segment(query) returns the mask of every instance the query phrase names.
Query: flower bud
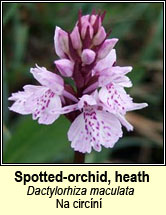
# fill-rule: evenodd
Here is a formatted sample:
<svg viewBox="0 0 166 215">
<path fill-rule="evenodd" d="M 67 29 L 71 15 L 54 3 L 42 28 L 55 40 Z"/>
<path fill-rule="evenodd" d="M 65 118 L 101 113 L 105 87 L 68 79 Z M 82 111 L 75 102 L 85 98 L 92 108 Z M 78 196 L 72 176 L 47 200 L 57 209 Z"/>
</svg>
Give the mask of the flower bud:
<svg viewBox="0 0 166 215">
<path fill-rule="evenodd" d="M 105 41 L 99 50 L 98 54 L 98 58 L 101 59 L 105 58 L 110 52 L 118 41 L 118 39 L 114 38 L 113 39 L 109 39 L 105 40 Z"/>
<path fill-rule="evenodd" d="M 68 53 L 69 51 L 68 38 L 68 34 L 60 28 L 58 27 L 56 27 L 55 31 L 54 42 L 55 46 L 55 50 L 57 54 L 60 58 L 66 58 L 65 53 Z"/>
<path fill-rule="evenodd" d="M 89 49 L 84 49 L 82 53 L 82 61 L 84 64 L 88 64 L 88 65 L 92 63 L 94 60 L 96 55 L 95 52 Z"/>
<path fill-rule="evenodd" d="M 93 15 L 95 14 L 91 15 L 90 22 L 92 26 L 93 26 L 96 20 L 97 16 L 98 15 Z M 99 19 L 99 27 L 101 27 L 101 19 Z"/>
<path fill-rule="evenodd" d="M 66 77 L 71 77 L 73 73 L 74 63 L 69 60 L 65 59 L 61 59 L 61 60 L 54 61 L 54 64 L 55 62 L 57 68 L 61 74 L 62 75 Z"/>
<path fill-rule="evenodd" d="M 93 35 L 93 29 L 89 22 L 84 22 L 83 24 L 82 22 L 82 26 L 81 35 L 82 39 L 84 39 L 86 34 L 86 32 L 88 28 L 89 25 L 90 36 L 92 39 Z"/>
<path fill-rule="evenodd" d="M 82 23 L 89 22 L 89 15 L 85 15 L 81 17 L 81 21 Z"/>
<path fill-rule="evenodd" d="M 101 27 L 98 31 L 93 40 L 93 44 L 96 46 L 102 43 L 106 36 L 106 33 L 103 27 Z"/>
<path fill-rule="evenodd" d="M 82 45 L 81 38 L 80 40 L 80 35 L 78 29 L 78 28 L 76 25 L 72 32 L 70 36 L 71 36 L 71 38 L 74 49 L 81 49 Z"/>
</svg>

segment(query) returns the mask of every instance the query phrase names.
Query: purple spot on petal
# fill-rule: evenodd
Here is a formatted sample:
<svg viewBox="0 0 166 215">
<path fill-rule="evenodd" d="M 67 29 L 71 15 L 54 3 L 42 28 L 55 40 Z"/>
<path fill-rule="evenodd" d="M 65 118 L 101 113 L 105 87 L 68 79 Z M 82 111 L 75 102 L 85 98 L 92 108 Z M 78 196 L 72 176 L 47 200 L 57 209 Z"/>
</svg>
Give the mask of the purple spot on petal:
<svg viewBox="0 0 166 215">
<path fill-rule="evenodd" d="M 50 102 L 50 100 L 48 100 L 46 106 L 47 108 Z"/>
<path fill-rule="evenodd" d="M 102 128 L 106 129 L 110 129 L 110 127 L 109 126 L 105 126 Z"/>
</svg>

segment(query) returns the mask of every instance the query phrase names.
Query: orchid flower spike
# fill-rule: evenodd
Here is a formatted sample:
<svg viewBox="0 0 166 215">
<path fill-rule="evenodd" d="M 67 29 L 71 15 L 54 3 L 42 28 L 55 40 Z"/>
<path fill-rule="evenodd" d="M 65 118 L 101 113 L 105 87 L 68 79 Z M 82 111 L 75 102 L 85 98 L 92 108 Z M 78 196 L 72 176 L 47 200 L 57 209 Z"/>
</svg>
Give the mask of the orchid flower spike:
<svg viewBox="0 0 166 215">
<path fill-rule="evenodd" d="M 114 48 L 118 40 L 117 38 L 108 39 L 109 34 L 105 30 L 102 24 L 105 14 L 94 14 L 82 16 L 81 12 L 79 12 L 79 17 L 71 33 L 66 32 L 59 27 L 55 28 L 54 44 L 56 53 L 60 58 L 54 61 L 56 68 L 56 73 L 50 72 L 46 68 L 37 66 L 29 71 L 40 84 L 39 86 L 29 85 L 24 86 L 22 91 L 12 94 L 9 100 L 15 101 L 9 109 L 20 114 L 32 114 L 33 121 L 37 119 L 39 124 L 52 124 L 62 113 L 72 122 L 67 135 L 73 149 L 82 153 L 90 153 L 92 150 L 101 151 L 103 147 L 108 148 L 112 148 L 119 139 L 123 137 L 122 125 L 129 131 L 133 131 L 133 126 L 126 120 L 125 116 L 128 111 L 136 110 L 146 107 L 148 103 L 134 103 L 130 95 L 125 92 L 125 87 L 132 87 L 131 80 L 125 75 L 133 70 L 131 66 L 120 67 L 115 65 L 116 59 L 116 52 Z M 65 82 L 65 78 L 71 78 L 75 84 L 74 88 Z"/>
</svg>

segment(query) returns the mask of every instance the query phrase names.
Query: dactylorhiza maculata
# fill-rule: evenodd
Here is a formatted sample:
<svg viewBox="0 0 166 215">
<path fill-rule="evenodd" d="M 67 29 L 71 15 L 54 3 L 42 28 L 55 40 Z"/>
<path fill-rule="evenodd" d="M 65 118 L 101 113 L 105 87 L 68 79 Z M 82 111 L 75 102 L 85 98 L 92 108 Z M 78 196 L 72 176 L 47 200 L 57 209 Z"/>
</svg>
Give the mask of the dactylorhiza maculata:
<svg viewBox="0 0 166 215">
<path fill-rule="evenodd" d="M 132 70 L 131 66 L 120 67 L 116 65 L 116 51 L 113 49 L 118 40 L 117 38 L 108 39 L 109 34 L 107 33 L 102 25 L 105 13 L 101 14 L 94 14 L 83 16 L 79 13 L 79 18 L 72 32 L 68 33 L 56 26 L 54 40 L 55 50 L 60 59 L 54 62 L 56 67 L 55 73 L 49 71 L 44 67 L 39 67 L 31 68 L 30 71 L 34 77 L 40 84 L 39 86 L 27 85 L 22 88 L 25 90 L 13 93 L 9 100 L 15 101 L 9 109 L 20 114 L 32 114 L 33 121 L 38 119 L 38 123 L 48 125 L 54 123 L 63 113 L 72 123 L 68 131 L 67 135 L 73 149 L 82 153 L 90 153 L 93 149 L 99 152 L 103 146 L 111 149 L 123 134 L 122 129 L 122 124 L 129 131 L 133 131 L 133 127 L 125 118 L 125 114 L 130 111 L 146 107 L 147 103 L 134 103 L 132 98 L 126 92 L 124 88 L 133 86 L 130 79 L 125 75 Z M 73 79 L 76 87 L 74 87 L 65 83 L 63 77 Z"/>
</svg>

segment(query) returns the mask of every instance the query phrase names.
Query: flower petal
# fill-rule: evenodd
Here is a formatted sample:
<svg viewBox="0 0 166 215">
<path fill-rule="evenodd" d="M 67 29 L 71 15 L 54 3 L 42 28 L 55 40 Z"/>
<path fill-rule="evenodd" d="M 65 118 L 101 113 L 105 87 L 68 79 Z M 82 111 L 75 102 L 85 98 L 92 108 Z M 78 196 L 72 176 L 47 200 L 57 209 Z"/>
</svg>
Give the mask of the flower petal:
<svg viewBox="0 0 166 215">
<path fill-rule="evenodd" d="M 97 104 L 95 98 L 91 95 L 83 95 L 78 103 L 79 110 L 80 109 L 81 109 L 86 106 L 89 105 L 89 106 L 96 105 Z"/>
<path fill-rule="evenodd" d="M 59 96 L 55 95 L 55 97 L 51 99 L 49 104 L 48 107 L 46 107 L 45 111 L 41 112 L 41 113 L 39 117 L 38 123 L 40 124 L 44 124 L 47 125 L 51 124 L 56 120 L 59 118 L 60 114 L 61 113 L 52 114 L 51 111 L 53 109 L 56 107 L 59 108 L 61 107 L 61 102 Z"/>
<path fill-rule="evenodd" d="M 119 114 L 117 114 L 117 116 L 123 126 L 126 127 L 127 131 L 133 131 L 134 128 L 133 127 L 125 118 L 123 115 Z"/>
<path fill-rule="evenodd" d="M 30 72 L 32 73 L 35 79 L 39 81 L 39 83 L 40 83 L 44 86 L 48 87 L 50 89 L 55 93 L 59 95 L 61 95 L 64 88 L 64 82 L 62 78 L 58 75 L 56 75 L 56 74 L 49 71 L 44 67 L 40 67 L 36 65 L 36 68 L 31 68 Z"/>
<path fill-rule="evenodd" d="M 146 103 L 130 103 L 132 104 L 127 107 L 127 111 L 128 111 L 138 110 L 146 107 L 149 105 Z"/>
<path fill-rule="evenodd" d="M 52 91 L 49 88 L 40 86 L 41 87 L 37 86 L 32 90 L 34 90 L 32 96 L 28 98 L 25 105 L 27 110 L 31 111 L 34 120 L 38 118 L 39 118 L 38 122 L 41 124 L 51 124 L 58 118 L 60 114 L 52 114 L 52 112 L 51 111 L 56 108 L 59 109 L 61 108 L 61 101 L 59 96 L 57 95 Z M 27 89 L 26 87 L 25 89 Z"/>
<path fill-rule="evenodd" d="M 74 95 L 69 92 L 65 90 L 63 92 L 63 96 L 75 102 L 78 102 L 78 100 Z"/>
<path fill-rule="evenodd" d="M 126 75 L 127 73 L 131 72 L 132 68 L 131 66 L 119 67 L 121 66 L 115 66 L 111 68 L 111 71 L 116 74 L 122 75 Z"/>
<path fill-rule="evenodd" d="M 126 76 L 124 75 L 126 74 L 132 70 L 132 67 L 120 67 L 119 66 L 115 67 L 107 68 L 103 70 L 99 73 L 99 86 L 105 86 L 111 83 L 118 84 L 119 86 L 126 87 L 131 87 L 132 85 L 131 80 Z"/>
<path fill-rule="evenodd" d="M 116 63 L 116 54 L 115 49 L 110 50 L 112 51 L 104 58 L 105 59 L 99 60 L 94 69 L 96 75 L 97 74 L 101 74 L 103 70 L 108 69 L 110 69 L 114 63 L 115 61 Z"/>
<path fill-rule="evenodd" d="M 93 32 L 94 33 L 93 29 L 89 22 L 85 21 L 86 22 L 82 22 L 81 36 L 83 40 L 84 39 L 88 28 L 89 28 L 90 38 L 94 37 L 93 36 Z"/>
<path fill-rule="evenodd" d="M 75 111 L 79 109 L 78 106 L 78 104 L 72 104 L 74 105 L 70 105 L 60 108 L 62 107 L 59 108 L 55 107 L 49 112 L 52 114 L 65 114 Z"/>
<path fill-rule="evenodd" d="M 123 88 L 114 84 L 111 84 L 104 87 L 103 86 L 99 92 L 99 97 L 102 103 L 103 108 L 107 111 L 116 115 L 116 116 L 120 121 L 127 129 L 129 131 L 133 130 L 133 126 L 126 120 L 124 116 L 128 110 L 129 111 L 139 109 L 141 109 L 147 106 L 147 103 L 143 103 L 137 104 L 139 103 L 133 103 L 133 99 L 127 94 Z"/>
<path fill-rule="evenodd" d="M 101 44 L 105 38 L 106 37 L 106 33 L 104 28 L 102 27 L 100 27 L 97 33 L 93 39 L 93 44 L 96 46 Z"/>
<path fill-rule="evenodd" d="M 122 135 L 121 125 L 119 121 L 114 115 L 109 113 L 105 111 L 100 111 L 93 108 L 84 111 L 84 113 L 80 114 L 74 121 L 71 125 L 68 132 L 68 139 L 72 142 L 71 146 L 77 151 L 84 153 L 90 153 L 92 146 L 97 152 L 101 151 L 101 145 L 105 146 L 106 148 L 111 147 L 115 146 L 114 145 Z"/>
<path fill-rule="evenodd" d="M 126 76 L 116 76 L 118 77 L 114 78 L 113 83 L 120 85 L 118 86 L 127 87 L 132 87 L 132 83 L 130 79 Z"/>
<path fill-rule="evenodd" d="M 132 101 L 132 98 L 128 95 L 122 87 L 116 85 L 111 83 L 112 84 L 107 85 L 106 87 L 102 87 L 100 91 L 99 92 L 99 97 L 100 99 L 103 103 L 109 112 L 116 114 L 119 113 L 123 115 L 126 114 L 127 108 L 127 107 L 131 105 Z"/>
<path fill-rule="evenodd" d="M 11 107 L 9 107 L 9 110 L 13 111 L 17 113 L 25 115 L 26 114 L 30 114 L 31 112 L 32 111 L 28 111 L 25 106 L 25 105 L 27 98 L 28 98 L 33 94 L 27 91 L 20 91 L 22 92 L 12 93 L 12 96 L 8 98 L 10 99 L 8 100 L 15 101 Z"/>
<path fill-rule="evenodd" d="M 97 88 L 99 85 L 98 81 L 94 83 L 87 87 L 83 92 L 83 94 L 84 94 L 94 91 L 96 88 L 97 90 Z"/>
<path fill-rule="evenodd" d="M 74 148 L 75 151 L 78 151 L 84 153 L 90 153 L 92 147 L 90 143 L 89 145 L 88 137 L 86 137 L 85 124 L 83 113 L 81 113 L 73 122 L 70 127 L 68 133 L 68 138 L 72 143 L 71 142 L 71 147 Z"/>
<path fill-rule="evenodd" d="M 98 52 L 98 59 L 102 59 L 106 57 L 110 52 L 116 44 L 118 41 L 118 39 L 116 38 L 111 38 L 113 39 L 109 39 L 105 40 L 105 41 L 101 47 Z"/>
</svg>

